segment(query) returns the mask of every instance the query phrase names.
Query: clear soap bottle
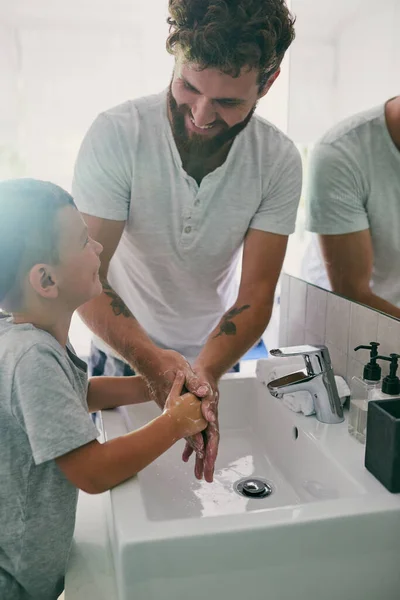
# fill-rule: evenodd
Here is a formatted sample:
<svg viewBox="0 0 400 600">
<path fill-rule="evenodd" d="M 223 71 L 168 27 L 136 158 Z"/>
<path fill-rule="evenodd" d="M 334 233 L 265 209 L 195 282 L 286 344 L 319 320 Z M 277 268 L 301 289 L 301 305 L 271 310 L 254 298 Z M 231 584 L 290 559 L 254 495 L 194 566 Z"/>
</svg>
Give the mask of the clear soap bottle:
<svg viewBox="0 0 400 600">
<path fill-rule="evenodd" d="M 350 388 L 351 393 L 350 400 L 350 406 L 348 426 L 349 433 L 359 441 L 365 444 L 366 416 L 369 402 L 375 394 L 380 392 L 381 372 L 381 367 L 377 362 L 379 342 L 370 342 L 369 346 L 364 345 L 356 346 L 355 351 L 365 349 L 370 351 L 370 360 L 364 367 L 362 378 L 358 377 L 352 377 Z"/>
<path fill-rule="evenodd" d="M 400 380 L 397 374 L 398 366 L 398 362 L 400 358 L 400 354 L 392 353 L 388 356 L 384 356 L 378 355 L 377 360 L 384 360 L 390 362 L 389 370 L 389 374 L 383 378 L 381 388 L 374 389 L 371 394 L 371 400 L 389 399 L 391 397 L 400 395 Z"/>
</svg>

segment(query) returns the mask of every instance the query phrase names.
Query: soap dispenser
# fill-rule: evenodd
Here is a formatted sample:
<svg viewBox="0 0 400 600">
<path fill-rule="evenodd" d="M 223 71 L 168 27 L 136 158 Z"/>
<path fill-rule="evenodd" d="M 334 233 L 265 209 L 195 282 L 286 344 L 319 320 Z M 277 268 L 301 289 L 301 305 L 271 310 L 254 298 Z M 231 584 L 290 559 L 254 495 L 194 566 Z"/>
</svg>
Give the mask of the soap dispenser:
<svg viewBox="0 0 400 600">
<path fill-rule="evenodd" d="M 390 366 L 389 375 L 383 378 L 381 388 L 375 387 L 371 390 L 369 399 L 363 402 L 365 404 L 360 404 L 358 420 L 358 425 L 356 437 L 361 443 L 365 444 L 366 440 L 368 405 L 368 401 L 373 400 L 389 399 L 394 396 L 399 396 L 400 392 L 400 378 L 396 375 L 398 368 L 398 361 L 400 355 L 393 353 L 388 356 L 384 356 L 378 355 L 376 358 L 380 360 L 390 361 Z"/>
<path fill-rule="evenodd" d="M 390 361 L 389 373 L 390 374 L 383 378 L 382 383 L 381 389 L 375 388 L 372 393 L 372 399 L 376 400 L 383 399 L 388 399 L 392 396 L 400 396 L 400 380 L 397 374 L 398 366 L 398 362 L 400 355 L 392 352 L 389 356 L 384 356 L 378 355 L 376 359 L 381 360 Z"/>
<path fill-rule="evenodd" d="M 363 432 L 366 427 L 367 404 L 369 400 L 375 399 L 374 393 L 380 393 L 381 367 L 377 362 L 379 342 L 370 342 L 370 346 L 362 345 L 358 346 L 353 350 L 357 351 L 361 349 L 370 350 L 370 360 L 364 367 L 362 378 L 356 377 L 352 378 L 350 387 L 351 391 L 348 429 L 349 433 L 357 439 L 362 442 L 363 436 L 365 441 L 365 432 Z"/>
</svg>

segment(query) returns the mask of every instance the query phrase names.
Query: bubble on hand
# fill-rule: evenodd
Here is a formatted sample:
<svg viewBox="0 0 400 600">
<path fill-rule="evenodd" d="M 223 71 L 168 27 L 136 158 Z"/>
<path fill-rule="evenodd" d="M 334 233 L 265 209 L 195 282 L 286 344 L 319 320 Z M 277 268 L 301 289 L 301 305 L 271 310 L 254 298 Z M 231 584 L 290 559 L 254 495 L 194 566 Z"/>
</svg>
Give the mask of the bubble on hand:
<svg viewBox="0 0 400 600">
<path fill-rule="evenodd" d="M 159 376 L 164 378 L 165 380 L 169 374 L 173 378 L 175 377 L 175 373 L 173 369 L 169 369 L 163 372 L 159 372 Z"/>
<path fill-rule="evenodd" d="M 197 389 L 197 393 L 202 396 L 208 395 L 209 393 L 209 386 L 202 385 Z"/>
</svg>

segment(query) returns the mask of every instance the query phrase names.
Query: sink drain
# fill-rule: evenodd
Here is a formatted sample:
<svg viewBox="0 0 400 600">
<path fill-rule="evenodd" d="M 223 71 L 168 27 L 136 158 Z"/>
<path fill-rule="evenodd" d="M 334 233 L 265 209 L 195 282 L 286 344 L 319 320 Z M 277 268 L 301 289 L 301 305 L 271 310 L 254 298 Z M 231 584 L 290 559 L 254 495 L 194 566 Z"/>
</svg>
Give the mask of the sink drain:
<svg viewBox="0 0 400 600">
<path fill-rule="evenodd" d="M 271 483 L 264 479 L 259 477 L 242 478 L 234 484 L 234 490 L 239 494 L 243 496 L 248 498 L 261 499 L 265 498 L 269 496 L 273 493 L 273 489 Z"/>
</svg>

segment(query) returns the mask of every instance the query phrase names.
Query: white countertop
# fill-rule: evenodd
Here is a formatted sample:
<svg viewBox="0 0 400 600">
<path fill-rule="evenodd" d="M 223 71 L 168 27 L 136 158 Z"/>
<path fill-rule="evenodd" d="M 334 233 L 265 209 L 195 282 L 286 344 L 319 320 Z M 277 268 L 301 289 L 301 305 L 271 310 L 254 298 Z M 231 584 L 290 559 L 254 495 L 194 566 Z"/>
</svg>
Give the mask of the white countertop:
<svg viewBox="0 0 400 600">
<path fill-rule="evenodd" d="M 75 532 L 66 578 L 65 589 L 65 600 L 117 600 L 117 594 L 114 570 L 108 534 L 105 506 L 105 494 L 99 495 L 89 495 L 81 491 L 79 496 Z"/>
<path fill-rule="evenodd" d="M 287 431 L 292 431 L 293 424 L 302 432 L 300 439 L 307 443 L 303 447 L 303 456 L 306 466 L 310 461 L 309 451 L 316 452 L 311 458 L 316 461 L 321 454 L 317 450 L 324 449 L 323 456 L 328 457 L 333 475 L 338 477 L 338 485 L 342 485 L 341 474 L 343 470 L 351 476 L 343 485 L 355 484 L 367 492 L 318 503 L 313 502 L 284 506 L 278 510 L 245 512 L 244 527 L 249 527 L 250 518 L 253 529 L 259 525 L 265 528 L 268 520 L 275 526 L 279 521 L 315 522 L 315 517 L 332 520 L 339 516 L 369 515 L 372 529 L 365 532 L 365 545 L 380 532 L 381 539 L 375 550 L 375 561 L 382 557 L 377 569 L 383 576 L 386 572 L 388 590 L 398 589 L 398 572 L 390 561 L 393 553 L 388 552 L 388 532 L 391 532 L 390 546 L 398 557 L 398 527 L 400 511 L 400 495 L 390 494 L 364 467 L 363 459 L 365 448 L 348 434 L 346 421 L 333 427 L 319 422 L 315 419 L 293 413 L 272 398 L 270 403 L 261 402 L 254 407 L 258 415 L 263 415 L 271 422 L 271 415 L 285 422 Z M 109 492 L 96 496 L 80 492 L 74 538 L 66 579 L 65 600 L 117 600 L 116 581 L 107 525 L 107 505 Z M 144 514 L 142 494 L 138 488 L 140 481 L 136 479 L 124 484 L 124 489 L 117 487 L 114 491 L 114 525 L 119 522 L 119 533 L 133 532 L 137 539 L 145 540 L 156 531 L 159 537 L 163 526 L 166 538 L 176 536 L 176 522 L 172 519 L 151 521 Z M 227 387 L 230 402 L 221 417 L 228 425 L 232 420 L 232 407 L 235 406 L 235 418 L 240 420 L 243 408 L 243 394 L 240 388 L 233 406 L 235 395 Z M 118 411 L 107 411 L 106 429 L 110 437 L 124 434 L 126 425 Z M 238 531 L 238 514 L 223 514 L 219 521 L 219 531 Z M 214 516 L 213 519 L 201 519 L 201 530 L 215 533 L 217 522 Z M 196 527 L 198 519 L 187 519 L 180 534 L 183 538 L 191 535 L 190 526 Z M 273 438 L 272 433 L 280 428 L 272 428 L 269 442 L 279 446 L 280 441 Z M 350 542 L 355 543 L 355 535 L 346 524 Z M 226 385 L 232 385 L 241 376 L 232 375 Z M 348 582 L 352 581 L 351 565 L 347 565 Z M 387 531 L 379 526 L 385 514 Z M 111 427 L 113 423 L 121 429 L 113 431 Z M 164 597 L 176 598 L 175 592 Z M 376 599 L 374 593 L 364 597 Z M 293 569 L 298 564 L 293 558 Z M 301 466 L 295 459 L 293 465 Z M 365 561 L 371 560 L 369 556 L 365 555 Z M 328 570 L 332 567 L 325 560 Z M 186 581 L 176 578 L 183 585 Z M 198 573 L 200 583 L 202 573 Z M 159 583 L 164 584 L 161 576 Z M 263 577 L 264 570 L 258 576 Z M 129 590 L 132 584 L 128 581 Z"/>
</svg>

